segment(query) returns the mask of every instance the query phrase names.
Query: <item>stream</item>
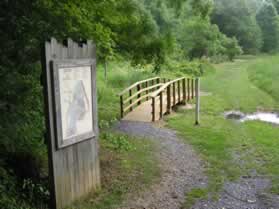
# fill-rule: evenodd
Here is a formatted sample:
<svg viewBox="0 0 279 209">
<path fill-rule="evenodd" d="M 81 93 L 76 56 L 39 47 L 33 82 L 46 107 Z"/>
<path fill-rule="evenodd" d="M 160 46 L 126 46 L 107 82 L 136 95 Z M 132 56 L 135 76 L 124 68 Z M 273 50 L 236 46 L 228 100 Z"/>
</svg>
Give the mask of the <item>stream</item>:
<svg viewBox="0 0 279 209">
<path fill-rule="evenodd" d="M 241 122 L 252 121 L 256 120 L 279 125 L 279 113 L 273 112 L 257 112 L 250 114 L 246 114 L 239 111 L 228 111 L 230 112 L 225 112 L 225 118 L 239 121 Z"/>
</svg>

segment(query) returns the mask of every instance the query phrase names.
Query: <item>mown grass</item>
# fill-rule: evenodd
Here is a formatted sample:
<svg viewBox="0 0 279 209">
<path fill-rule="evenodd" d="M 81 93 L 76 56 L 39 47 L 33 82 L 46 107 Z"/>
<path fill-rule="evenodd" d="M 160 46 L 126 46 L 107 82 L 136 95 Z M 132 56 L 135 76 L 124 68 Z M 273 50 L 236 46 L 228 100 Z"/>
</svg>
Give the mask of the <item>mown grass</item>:
<svg viewBox="0 0 279 209">
<path fill-rule="evenodd" d="M 249 77 L 252 82 L 261 89 L 263 90 L 272 96 L 275 100 L 279 101 L 279 81 L 278 83 L 279 77 L 279 56 L 277 55 L 273 55 L 275 56 L 271 56 L 263 57 L 257 61 L 254 65 L 251 65 L 248 69 Z"/>
<path fill-rule="evenodd" d="M 257 170 L 259 175 L 267 175 L 273 181 L 272 186 L 272 191 L 279 194 L 279 128 L 273 125 L 256 121 L 241 123 L 225 119 L 223 113 L 228 110 L 239 110 L 245 112 L 253 112 L 260 109 L 269 110 L 278 110 L 278 101 L 264 90 L 256 86 L 250 81 L 247 70 L 254 66 L 263 58 L 255 58 L 251 59 L 242 59 L 232 63 L 225 63 L 216 65 L 216 72 L 201 79 L 202 91 L 211 92 L 213 96 L 201 97 L 201 126 L 194 126 L 194 111 L 180 111 L 177 115 L 168 117 L 168 122 L 169 126 L 177 130 L 185 139 L 189 144 L 190 142 L 206 163 L 206 171 L 209 178 L 208 191 L 211 195 L 216 196 L 222 187 L 224 182 L 230 180 L 235 180 L 242 175 L 246 175 L 253 169 Z M 257 67 L 258 70 L 265 71 L 266 68 Z M 264 72 L 263 75 L 268 76 Z"/>
</svg>

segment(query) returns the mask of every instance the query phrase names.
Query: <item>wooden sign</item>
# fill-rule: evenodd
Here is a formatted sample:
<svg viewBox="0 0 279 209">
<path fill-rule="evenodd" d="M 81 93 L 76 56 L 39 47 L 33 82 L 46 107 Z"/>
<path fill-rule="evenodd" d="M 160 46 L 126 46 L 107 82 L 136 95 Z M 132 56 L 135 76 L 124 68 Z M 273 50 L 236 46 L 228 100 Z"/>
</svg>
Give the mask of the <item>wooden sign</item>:
<svg viewBox="0 0 279 209">
<path fill-rule="evenodd" d="M 100 187 L 100 175 L 98 151 L 98 133 L 96 80 L 96 57 L 95 46 L 89 41 L 85 44 L 78 44 L 69 39 L 66 45 L 58 43 L 54 38 L 50 42 L 45 43 L 42 62 L 43 66 L 44 89 L 46 113 L 47 139 L 48 143 L 49 163 L 49 171 L 51 195 L 51 203 L 50 208 L 59 209 L 66 207 L 74 201 L 95 190 Z"/>
<path fill-rule="evenodd" d="M 93 128 L 93 102 L 94 98 L 92 93 L 94 78 L 92 77 L 95 64 L 95 60 L 55 60 L 51 62 L 51 67 L 54 79 L 54 84 L 56 117 L 57 139 L 57 147 L 60 148 L 71 145 L 78 142 L 89 139 L 95 136 Z"/>
</svg>

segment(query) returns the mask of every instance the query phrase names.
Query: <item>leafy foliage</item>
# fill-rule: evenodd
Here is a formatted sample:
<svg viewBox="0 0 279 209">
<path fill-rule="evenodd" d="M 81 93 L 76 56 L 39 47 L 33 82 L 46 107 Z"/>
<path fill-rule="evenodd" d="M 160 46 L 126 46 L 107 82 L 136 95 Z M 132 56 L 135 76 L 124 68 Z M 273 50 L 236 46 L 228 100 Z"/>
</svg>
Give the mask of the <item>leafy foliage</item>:
<svg viewBox="0 0 279 209">
<path fill-rule="evenodd" d="M 257 21 L 262 31 L 263 38 L 263 42 L 262 51 L 265 52 L 271 52 L 278 51 L 279 43 L 279 17 L 275 8 L 273 5 L 274 4 L 266 3 L 261 7 L 257 15 Z"/>
<path fill-rule="evenodd" d="M 261 31 L 256 21 L 255 14 L 253 14 L 251 9 L 247 5 L 245 0 L 233 0 L 235 1 L 227 0 L 215 0 L 215 7 L 212 16 L 212 22 L 218 25 L 221 32 L 225 33 L 229 37 L 236 37 L 243 49 L 245 53 L 256 53 L 260 51 L 262 44 L 262 40 Z"/>
<path fill-rule="evenodd" d="M 129 141 L 127 135 L 120 134 L 104 133 L 106 134 L 102 134 L 101 139 L 105 141 L 105 147 L 106 147 L 113 150 L 118 151 L 130 151 L 134 149 L 135 149 Z"/>
</svg>

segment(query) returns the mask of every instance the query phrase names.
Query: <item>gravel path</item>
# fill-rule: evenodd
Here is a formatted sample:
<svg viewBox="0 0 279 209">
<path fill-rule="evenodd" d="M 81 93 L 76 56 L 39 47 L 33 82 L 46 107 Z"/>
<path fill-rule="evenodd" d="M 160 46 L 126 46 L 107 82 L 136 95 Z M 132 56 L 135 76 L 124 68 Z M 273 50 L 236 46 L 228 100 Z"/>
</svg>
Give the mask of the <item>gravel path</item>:
<svg viewBox="0 0 279 209">
<path fill-rule="evenodd" d="M 144 191 L 135 198 L 130 199 L 124 205 L 123 209 L 180 209 L 185 199 L 185 193 L 189 192 L 191 189 L 199 187 L 205 187 L 207 180 L 203 174 L 203 170 L 201 162 L 198 157 L 190 146 L 186 144 L 180 139 L 179 139 L 174 131 L 164 128 L 156 127 L 150 123 L 121 121 L 117 124 L 116 129 L 122 132 L 139 137 L 144 137 L 157 142 L 158 146 L 158 150 L 157 154 L 160 162 L 160 167 L 162 171 L 162 174 L 160 182 L 151 186 L 148 191 Z"/>
<path fill-rule="evenodd" d="M 199 158 L 190 145 L 188 145 L 178 138 L 175 131 L 161 127 L 156 126 L 152 123 L 120 121 L 115 128 L 119 131 L 132 135 L 149 139 L 155 141 L 158 145 L 157 156 L 160 162 L 160 167 L 162 171 L 162 176 L 159 183 L 153 185 L 146 191 L 144 191 L 136 197 L 129 197 L 128 200 L 121 209 L 181 209 L 185 199 L 185 194 L 195 188 L 203 188 L 207 186 L 207 179 L 203 173 L 203 167 Z M 259 176 L 255 171 L 249 176 L 244 176 L 235 182 L 225 182 L 217 200 L 211 198 L 198 200 L 191 209 L 279 209 L 279 196 L 268 193 L 271 186 L 271 181 L 267 178 Z M 237 162 L 240 159 L 236 158 Z M 238 163 L 241 164 L 240 160 Z"/>
<path fill-rule="evenodd" d="M 267 179 L 256 177 L 252 177 L 250 178 L 242 178 L 236 182 L 226 182 L 218 200 L 213 200 L 211 199 L 198 201 L 191 209 L 279 209 L 279 198 L 277 195 L 273 195 L 267 192 L 271 185 L 269 180 Z"/>
</svg>

